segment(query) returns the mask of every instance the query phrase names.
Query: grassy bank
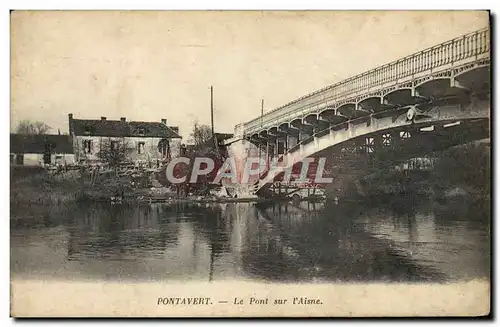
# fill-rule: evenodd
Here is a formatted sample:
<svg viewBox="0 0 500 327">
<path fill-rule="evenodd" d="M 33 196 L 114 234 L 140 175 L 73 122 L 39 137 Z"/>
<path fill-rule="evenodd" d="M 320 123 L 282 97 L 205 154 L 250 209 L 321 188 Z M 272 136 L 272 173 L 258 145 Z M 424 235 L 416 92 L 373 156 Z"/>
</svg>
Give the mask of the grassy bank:
<svg viewBox="0 0 500 327">
<path fill-rule="evenodd" d="M 351 182 L 352 194 L 368 196 L 381 195 L 413 195 L 428 196 L 436 198 L 445 198 L 461 196 L 480 198 L 489 198 L 491 191 L 490 142 L 477 142 L 455 147 L 430 155 L 434 160 L 432 168 L 425 170 L 399 170 L 386 168 L 363 178 L 357 184 L 361 187 L 356 188 Z"/>
<path fill-rule="evenodd" d="M 135 190 L 132 185 L 142 186 L 140 184 L 134 183 L 133 178 L 111 176 L 111 174 L 94 174 L 90 171 L 70 170 L 56 173 L 43 170 L 32 173 L 21 174 L 17 169 L 16 174 L 11 174 L 10 195 L 10 202 L 11 208 L 42 205 L 51 206 L 80 202 L 91 201 L 105 201 L 109 202 L 112 198 L 119 196 L 133 198 L 135 194 Z"/>
<path fill-rule="evenodd" d="M 152 189 L 154 177 L 152 173 L 147 171 L 138 171 L 131 173 L 119 173 L 112 171 L 75 170 L 63 171 L 56 173 L 41 169 L 32 169 L 28 166 L 25 171 L 19 168 L 15 168 L 15 174 L 11 173 L 10 196 L 11 210 L 21 209 L 22 211 L 39 206 L 61 206 L 67 204 L 96 202 L 115 203 L 142 203 L 163 202 L 167 203 L 176 202 L 182 203 L 193 202 L 220 202 L 224 200 L 213 196 L 201 196 L 197 195 L 187 196 L 177 196 L 176 192 L 163 187 Z M 229 201 L 236 199 L 225 199 Z"/>
<path fill-rule="evenodd" d="M 10 194 L 10 201 L 11 207 L 21 206 L 42 205 L 58 205 L 69 202 L 73 202 L 77 199 L 79 194 L 78 179 L 76 172 L 69 172 L 59 175 L 52 175 L 46 171 L 42 170 L 34 174 L 30 174 L 16 178 L 11 175 Z"/>
</svg>

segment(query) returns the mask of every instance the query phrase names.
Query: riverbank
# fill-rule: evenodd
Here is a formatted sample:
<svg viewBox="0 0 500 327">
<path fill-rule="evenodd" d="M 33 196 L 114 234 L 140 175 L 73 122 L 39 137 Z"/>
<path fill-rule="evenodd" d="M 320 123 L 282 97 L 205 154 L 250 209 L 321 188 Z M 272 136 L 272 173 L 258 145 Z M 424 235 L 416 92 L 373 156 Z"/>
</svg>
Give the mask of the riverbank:
<svg viewBox="0 0 500 327">
<path fill-rule="evenodd" d="M 149 204 L 154 203 L 176 204 L 195 203 L 205 204 L 212 203 L 224 203 L 247 202 L 258 203 L 287 202 L 291 199 L 281 197 L 265 198 L 254 197 L 242 198 L 232 198 L 227 196 L 205 195 L 196 195 L 178 196 L 175 191 L 162 187 L 144 187 L 125 176 L 113 178 L 104 176 L 92 183 L 84 178 L 83 182 L 79 171 L 75 170 L 57 174 L 51 174 L 45 171 L 41 171 L 23 178 L 11 181 L 11 194 L 10 199 L 11 209 L 20 208 L 25 209 L 40 206 L 56 206 L 95 202 L 116 204 L 123 203 Z M 447 187 L 436 187 L 436 185 L 425 180 L 416 180 L 405 183 L 408 187 L 402 187 L 397 179 L 391 183 L 371 183 L 364 194 L 341 198 L 347 200 L 367 201 L 374 197 L 395 196 L 404 196 L 408 197 L 417 196 L 439 199 L 467 197 L 476 198 L 485 198 L 490 196 L 484 191 L 472 187 L 447 185 Z M 324 201 L 335 201 L 340 198 L 330 196 Z"/>
<path fill-rule="evenodd" d="M 151 187 L 150 183 L 140 182 L 129 176 L 108 176 L 104 175 L 94 180 L 85 176 L 81 177 L 81 172 L 77 170 L 67 171 L 57 174 L 52 174 L 43 170 L 31 173 L 24 176 L 11 179 L 10 190 L 10 200 L 11 208 L 22 208 L 42 206 L 60 206 L 65 204 L 95 202 L 116 204 L 121 203 L 165 203 L 169 204 L 198 203 L 266 202 L 279 200 L 277 199 L 265 199 L 256 197 L 240 198 L 233 198 L 225 196 L 207 195 L 202 196 L 198 195 L 178 196 L 176 192 L 166 187 Z"/>
<path fill-rule="evenodd" d="M 481 142 L 475 142 L 453 147 L 433 154 L 432 161 L 428 159 L 431 169 L 403 169 L 381 170 L 364 179 L 365 192 L 372 194 L 376 193 L 395 194 L 417 194 L 438 199 L 443 199 L 457 197 L 490 198 L 491 192 L 491 152 L 489 139 Z"/>
<path fill-rule="evenodd" d="M 14 177 L 14 174 L 11 174 L 10 188 L 10 203 L 11 207 L 22 206 L 51 205 L 60 205 L 66 203 L 77 201 L 80 191 L 78 184 L 78 173 L 73 171 L 65 173 L 64 175 L 52 175 L 45 170 L 40 170 L 35 173 L 30 173 L 23 175 Z"/>
<path fill-rule="evenodd" d="M 162 186 L 156 179 L 154 171 L 148 170 L 132 170 L 119 173 L 115 171 L 98 169 L 94 167 L 75 167 L 58 171 L 47 171 L 41 167 L 11 166 L 10 206 L 23 208 L 40 205 L 59 206 L 63 204 L 96 202 L 113 203 L 220 203 L 243 202 L 267 202 L 290 201 L 290 199 L 277 197 L 263 199 L 258 197 L 236 198 L 229 194 L 223 194 L 206 190 L 202 191 L 198 190 L 178 192 Z M 439 200 L 464 197 L 483 199 L 489 199 L 491 191 L 490 152 L 488 143 L 478 143 L 451 148 L 436 155 L 437 158 L 431 170 L 402 171 L 397 169 L 381 170 L 359 180 L 349 180 L 336 186 L 334 182 L 326 189 L 327 201 L 335 201 L 339 199 L 364 199 L 383 196 L 429 197 Z M 337 176 L 336 182 L 342 180 L 342 176 Z"/>
</svg>

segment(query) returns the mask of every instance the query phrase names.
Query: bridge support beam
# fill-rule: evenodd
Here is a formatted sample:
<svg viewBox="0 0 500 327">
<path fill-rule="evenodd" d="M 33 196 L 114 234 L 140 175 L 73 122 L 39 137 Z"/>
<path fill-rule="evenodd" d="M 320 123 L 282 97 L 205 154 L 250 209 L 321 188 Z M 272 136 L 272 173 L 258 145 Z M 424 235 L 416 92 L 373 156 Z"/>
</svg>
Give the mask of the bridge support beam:
<svg viewBox="0 0 500 327">
<path fill-rule="evenodd" d="M 291 148 L 297 145 L 298 143 L 298 135 L 287 135 L 287 151 Z"/>
<path fill-rule="evenodd" d="M 289 124 L 287 123 L 283 123 L 285 124 L 281 124 L 278 128 L 278 132 L 281 133 L 282 137 L 283 137 L 284 143 L 283 153 L 287 152 L 291 147 L 295 146 L 298 142 L 298 138 L 300 131 Z"/>
<path fill-rule="evenodd" d="M 311 125 L 303 124 L 302 119 L 299 119 L 292 121 L 291 125 L 298 130 L 299 130 L 298 141 L 301 142 L 308 138 L 312 136 L 313 132 L 313 128 Z"/>
<path fill-rule="evenodd" d="M 322 119 L 319 115 L 315 114 L 313 114 L 308 116 L 303 119 L 303 124 L 306 125 L 311 126 L 313 134 L 316 134 L 328 129 L 330 127 L 330 123 L 326 120 Z"/>
</svg>

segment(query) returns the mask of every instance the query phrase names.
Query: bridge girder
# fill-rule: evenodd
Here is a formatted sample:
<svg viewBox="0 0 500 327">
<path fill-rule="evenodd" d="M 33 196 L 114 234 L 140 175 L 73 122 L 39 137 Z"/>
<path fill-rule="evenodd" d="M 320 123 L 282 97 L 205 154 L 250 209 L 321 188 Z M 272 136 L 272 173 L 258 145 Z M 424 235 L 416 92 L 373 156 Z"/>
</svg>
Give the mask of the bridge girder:
<svg viewBox="0 0 500 327">
<path fill-rule="evenodd" d="M 290 129 L 290 123 L 286 122 L 285 123 L 281 123 L 278 127 L 278 131 L 279 130 L 284 132 Z"/>
<path fill-rule="evenodd" d="M 389 104 L 384 104 L 383 99 L 383 97 L 379 96 L 372 96 L 363 99 L 357 102 L 358 107 L 366 111 L 368 111 L 372 113 L 376 113 L 385 110 L 392 108 L 393 106 Z"/>
<path fill-rule="evenodd" d="M 383 96 L 383 103 L 387 105 L 398 106 L 403 106 L 421 103 L 426 101 L 429 99 L 417 93 L 418 91 L 411 87 L 405 87 L 403 88 L 399 88 L 391 91 L 387 93 Z"/>
<path fill-rule="evenodd" d="M 330 125 L 329 121 L 322 119 L 320 115 L 318 114 L 311 114 L 303 118 L 303 124 L 305 124 L 313 126 L 314 128 L 319 127 L 323 127 L 325 128 L 329 126 Z"/>
<path fill-rule="evenodd" d="M 490 89 L 491 81 L 491 73 L 490 64 L 471 68 L 460 72 L 454 76 L 454 80 L 473 92 L 475 92 L 486 89 Z"/>
<path fill-rule="evenodd" d="M 291 122 L 291 126 L 299 130 L 301 133 L 312 134 L 313 130 L 313 127 L 310 125 L 304 124 L 302 119 L 298 118 L 300 119 L 295 119 Z"/>
<path fill-rule="evenodd" d="M 319 113 L 320 118 L 325 121 L 329 122 L 331 126 L 333 126 L 345 123 L 349 120 L 349 117 L 347 117 L 339 113 L 335 110 L 329 108 Z"/>
<path fill-rule="evenodd" d="M 344 104 L 337 108 L 337 113 L 344 116 L 349 118 L 350 119 L 356 119 L 360 117 L 368 115 L 371 113 L 369 109 L 364 108 L 361 106 L 356 102 L 350 102 L 352 103 L 348 103 Z"/>
<path fill-rule="evenodd" d="M 356 169 L 365 170 L 370 166 L 366 166 L 367 161 L 376 167 L 391 166 L 402 160 L 406 160 L 415 156 L 422 155 L 473 141 L 489 138 L 488 118 L 481 119 L 451 120 L 428 122 L 416 125 L 409 125 L 387 130 L 381 130 L 354 138 L 320 150 L 307 157 L 330 157 L 334 155 L 337 161 L 331 162 L 326 161 L 329 168 L 335 162 L 338 167 L 343 167 L 354 173 Z M 276 179 L 280 178 L 284 171 L 284 169 L 277 175 L 268 181 L 262 181 L 258 189 L 263 189 Z M 284 163 L 289 162 L 294 165 L 297 161 L 289 161 L 285 158 Z M 434 128 L 423 131 L 421 130 L 429 127 Z"/>
<path fill-rule="evenodd" d="M 442 98 L 446 98 L 456 96 L 463 97 L 480 91 L 490 87 L 490 68 L 488 64 L 481 66 L 477 66 L 461 71 L 452 78 L 446 75 L 433 77 L 426 79 L 422 79 L 419 83 L 405 87 L 393 88 L 380 96 L 376 95 L 365 98 L 359 101 L 348 102 L 336 108 L 331 106 L 327 107 L 318 113 L 309 114 L 303 117 L 296 118 L 293 123 L 289 122 L 285 123 L 291 127 L 306 133 L 313 133 L 312 129 L 317 125 L 316 121 L 325 121 L 332 125 L 342 124 L 346 120 L 356 119 L 373 114 L 375 118 L 384 116 L 381 112 L 388 111 L 414 104 L 420 107 L 425 107 L 430 100 L 434 100 Z M 261 135 L 261 137 L 268 137 L 269 135 Z M 296 121 L 301 119 L 300 123 Z M 311 125 L 308 129 L 307 125 Z"/>
<path fill-rule="evenodd" d="M 470 92 L 467 88 L 461 86 L 461 85 L 453 83 L 453 79 L 447 77 L 445 78 L 437 78 L 428 80 L 421 83 L 415 86 L 418 93 L 427 98 L 442 98 L 452 96 L 457 96 L 463 93 Z"/>
<path fill-rule="evenodd" d="M 274 140 L 278 138 L 281 138 L 286 137 L 286 132 L 284 132 L 278 127 L 280 126 L 273 126 L 275 127 L 271 127 L 268 131 L 268 133 L 272 138 Z"/>
<path fill-rule="evenodd" d="M 420 114 L 415 110 L 416 106 L 412 106 L 399 108 L 398 118 L 394 119 L 390 117 L 382 117 L 378 123 L 374 125 L 367 122 L 356 124 L 349 122 L 347 130 L 336 130 L 331 125 L 329 133 L 314 136 L 300 147 L 294 147 L 290 153 L 286 154 L 285 162 L 302 159 L 329 148 L 343 143 L 347 144 L 354 140 L 372 135 L 378 137 L 383 134 L 394 133 L 400 130 L 414 131 L 418 128 L 433 125 L 437 126 L 437 130 L 434 133 L 439 136 L 439 130 L 443 130 L 444 125 L 454 126 L 450 124 L 459 121 L 478 121 L 486 127 L 489 115 L 489 101 L 485 100 L 481 100 L 477 105 L 469 105 L 466 109 L 459 105 L 445 105 L 436 109 L 438 111 L 431 114 Z M 411 121 L 408 119 L 407 114 L 409 110 L 414 110 Z M 480 136 L 484 137 L 490 135 L 483 130 Z M 468 135 L 469 139 L 474 139 L 474 135 Z M 468 133 L 462 131 L 463 136 Z M 392 137 L 395 140 L 399 137 Z M 456 137 L 450 137 L 456 140 Z"/>
</svg>

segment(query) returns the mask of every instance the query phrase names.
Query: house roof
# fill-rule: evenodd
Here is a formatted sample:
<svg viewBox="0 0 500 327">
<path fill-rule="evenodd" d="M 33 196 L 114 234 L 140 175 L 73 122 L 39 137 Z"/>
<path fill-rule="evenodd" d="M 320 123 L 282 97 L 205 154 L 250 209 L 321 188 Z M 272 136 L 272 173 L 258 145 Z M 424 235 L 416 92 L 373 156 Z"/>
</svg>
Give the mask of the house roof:
<svg viewBox="0 0 500 327">
<path fill-rule="evenodd" d="M 113 120 L 93 120 L 71 119 L 70 122 L 74 135 L 106 136 L 113 137 L 148 137 L 177 138 L 182 138 L 179 134 L 170 127 L 163 123 L 157 122 L 145 122 Z"/>
<path fill-rule="evenodd" d="M 68 135 L 34 135 L 14 134 L 10 134 L 10 153 L 34 153 L 43 154 L 46 150 L 47 146 L 50 145 L 53 153 L 73 154 L 72 138 Z"/>
</svg>

